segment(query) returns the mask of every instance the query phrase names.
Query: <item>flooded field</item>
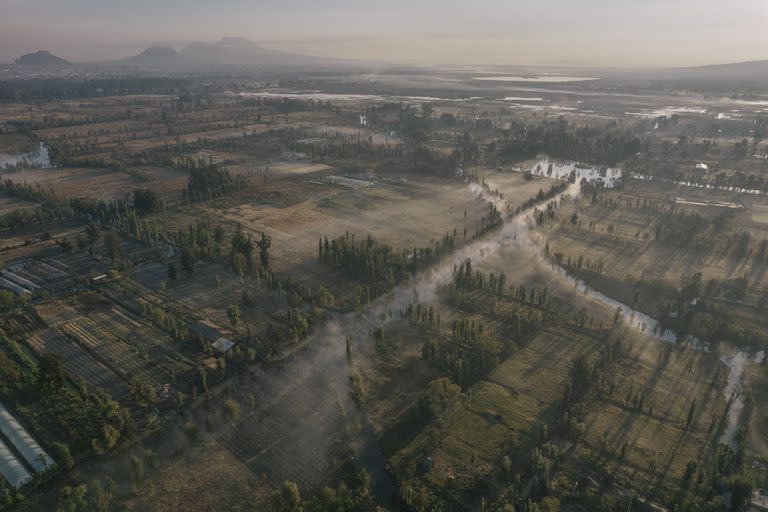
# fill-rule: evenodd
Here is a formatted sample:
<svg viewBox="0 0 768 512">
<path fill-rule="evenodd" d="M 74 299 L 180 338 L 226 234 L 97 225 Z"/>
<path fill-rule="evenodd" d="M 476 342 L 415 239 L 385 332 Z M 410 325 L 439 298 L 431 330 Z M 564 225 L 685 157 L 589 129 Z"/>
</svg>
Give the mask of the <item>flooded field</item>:
<svg viewBox="0 0 768 512">
<path fill-rule="evenodd" d="M 32 152 L 13 155 L 5 154 L 0 153 L 0 170 L 18 168 L 40 168 L 44 169 L 53 167 L 49 155 L 48 147 L 42 142 L 40 142 L 39 148 Z"/>
</svg>

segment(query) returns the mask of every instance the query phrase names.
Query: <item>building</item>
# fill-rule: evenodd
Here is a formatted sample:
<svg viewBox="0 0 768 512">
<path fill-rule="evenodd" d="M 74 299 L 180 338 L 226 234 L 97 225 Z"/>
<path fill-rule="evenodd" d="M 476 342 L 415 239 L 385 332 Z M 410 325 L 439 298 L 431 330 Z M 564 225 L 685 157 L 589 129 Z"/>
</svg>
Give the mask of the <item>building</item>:
<svg viewBox="0 0 768 512">
<path fill-rule="evenodd" d="M 198 336 L 202 339 L 210 343 L 214 342 L 227 333 L 224 330 L 214 323 L 208 320 L 199 320 L 190 325 L 189 331 Z"/>
<path fill-rule="evenodd" d="M 235 344 L 234 342 L 229 339 L 225 337 L 221 337 L 211 344 L 212 348 L 217 352 L 221 353 L 225 353 L 231 349 Z"/>
<path fill-rule="evenodd" d="M 700 162 L 695 164 L 694 169 L 696 171 L 705 173 L 708 172 L 709 168 L 707 164 L 705 163 Z"/>
<path fill-rule="evenodd" d="M 105 274 L 101 274 L 92 278 L 91 281 L 92 285 L 97 286 L 104 284 L 107 280 L 107 275 Z"/>
<path fill-rule="evenodd" d="M 190 332 L 210 344 L 213 349 L 220 353 L 225 353 L 231 349 L 236 343 L 228 338 L 229 334 L 228 332 L 209 320 L 201 320 L 193 323 L 189 328 Z"/>
</svg>

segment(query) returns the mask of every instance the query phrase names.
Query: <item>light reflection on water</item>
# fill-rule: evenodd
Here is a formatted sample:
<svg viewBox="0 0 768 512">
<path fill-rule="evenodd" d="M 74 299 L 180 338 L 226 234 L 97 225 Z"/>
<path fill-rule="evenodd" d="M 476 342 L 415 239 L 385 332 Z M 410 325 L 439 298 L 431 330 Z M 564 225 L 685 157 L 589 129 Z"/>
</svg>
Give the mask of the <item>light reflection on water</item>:
<svg viewBox="0 0 768 512">
<path fill-rule="evenodd" d="M 0 170 L 4 170 L 16 167 L 45 168 L 49 168 L 53 167 L 50 159 L 48 147 L 44 143 L 40 142 L 38 149 L 27 153 L 15 154 L 15 155 L 0 153 Z"/>
</svg>

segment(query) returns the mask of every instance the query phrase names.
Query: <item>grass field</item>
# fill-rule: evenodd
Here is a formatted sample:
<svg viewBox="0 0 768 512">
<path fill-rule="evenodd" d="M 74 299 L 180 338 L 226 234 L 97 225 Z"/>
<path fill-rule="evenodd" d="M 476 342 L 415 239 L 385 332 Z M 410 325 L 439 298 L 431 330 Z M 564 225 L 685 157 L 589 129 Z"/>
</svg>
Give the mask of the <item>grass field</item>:
<svg viewBox="0 0 768 512">
<path fill-rule="evenodd" d="M 120 501 L 125 510 L 135 511 L 152 510 L 160 512 L 172 512 L 182 509 L 194 512 L 212 512 L 224 509 L 234 511 L 257 510 L 268 506 L 270 495 L 269 488 L 259 483 L 256 475 L 249 470 L 228 451 L 216 443 L 212 442 L 189 448 L 171 464 L 149 475 L 139 486 L 140 492 L 137 496 Z"/>
<path fill-rule="evenodd" d="M 15 210 L 31 209 L 37 206 L 36 203 L 15 198 L 10 197 L 6 197 L 0 196 L 0 216 L 7 214 Z"/>
<path fill-rule="evenodd" d="M 112 169 L 84 168 L 50 169 L 27 169 L 16 172 L 5 174 L 4 178 L 20 184 L 25 183 L 53 190 L 60 195 L 70 197 L 86 197 L 103 200 L 109 200 L 126 194 L 131 196 L 135 188 L 153 188 L 161 197 L 174 198 L 178 197 L 187 185 L 187 174 L 181 171 L 159 167 L 141 168 L 143 178 L 138 179 L 126 173 L 121 173 Z"/>
</svg>

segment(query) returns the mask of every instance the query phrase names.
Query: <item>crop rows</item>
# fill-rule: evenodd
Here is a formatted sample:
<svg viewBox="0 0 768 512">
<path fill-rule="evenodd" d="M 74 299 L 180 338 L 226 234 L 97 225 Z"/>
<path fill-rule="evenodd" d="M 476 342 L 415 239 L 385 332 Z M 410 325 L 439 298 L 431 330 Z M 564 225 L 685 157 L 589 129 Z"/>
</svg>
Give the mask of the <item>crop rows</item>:
<svg viewBox="0 0 768 512">
<path fill-rule="evenodd" d="M 62 326 L 62 330 L 75 339 L 87 350 L 108 367 L 118 374 L 127 379 L 134 376 L 157 387 L 164 379 L 152 368 L 153 364 L 121 340 L 115 337 L 87 318 L 80 318 Z"/>
<path fill-rule="evenodd" d="M 28 343 L 39 356 L 45 353 L 57 353 L 64 359 L 64 367 L 69 375 L 84 378 L 91 387 L 100 387 L 116 398 L 125 392 L 125 388 L 120 377 L 113 372 L 106 366 L 96 360 L 86 351 L 77 344 L 68 339 L 62 332 L 55 328 L 47 328 L 33 334 L 27 338 Z"/>
</svg>

